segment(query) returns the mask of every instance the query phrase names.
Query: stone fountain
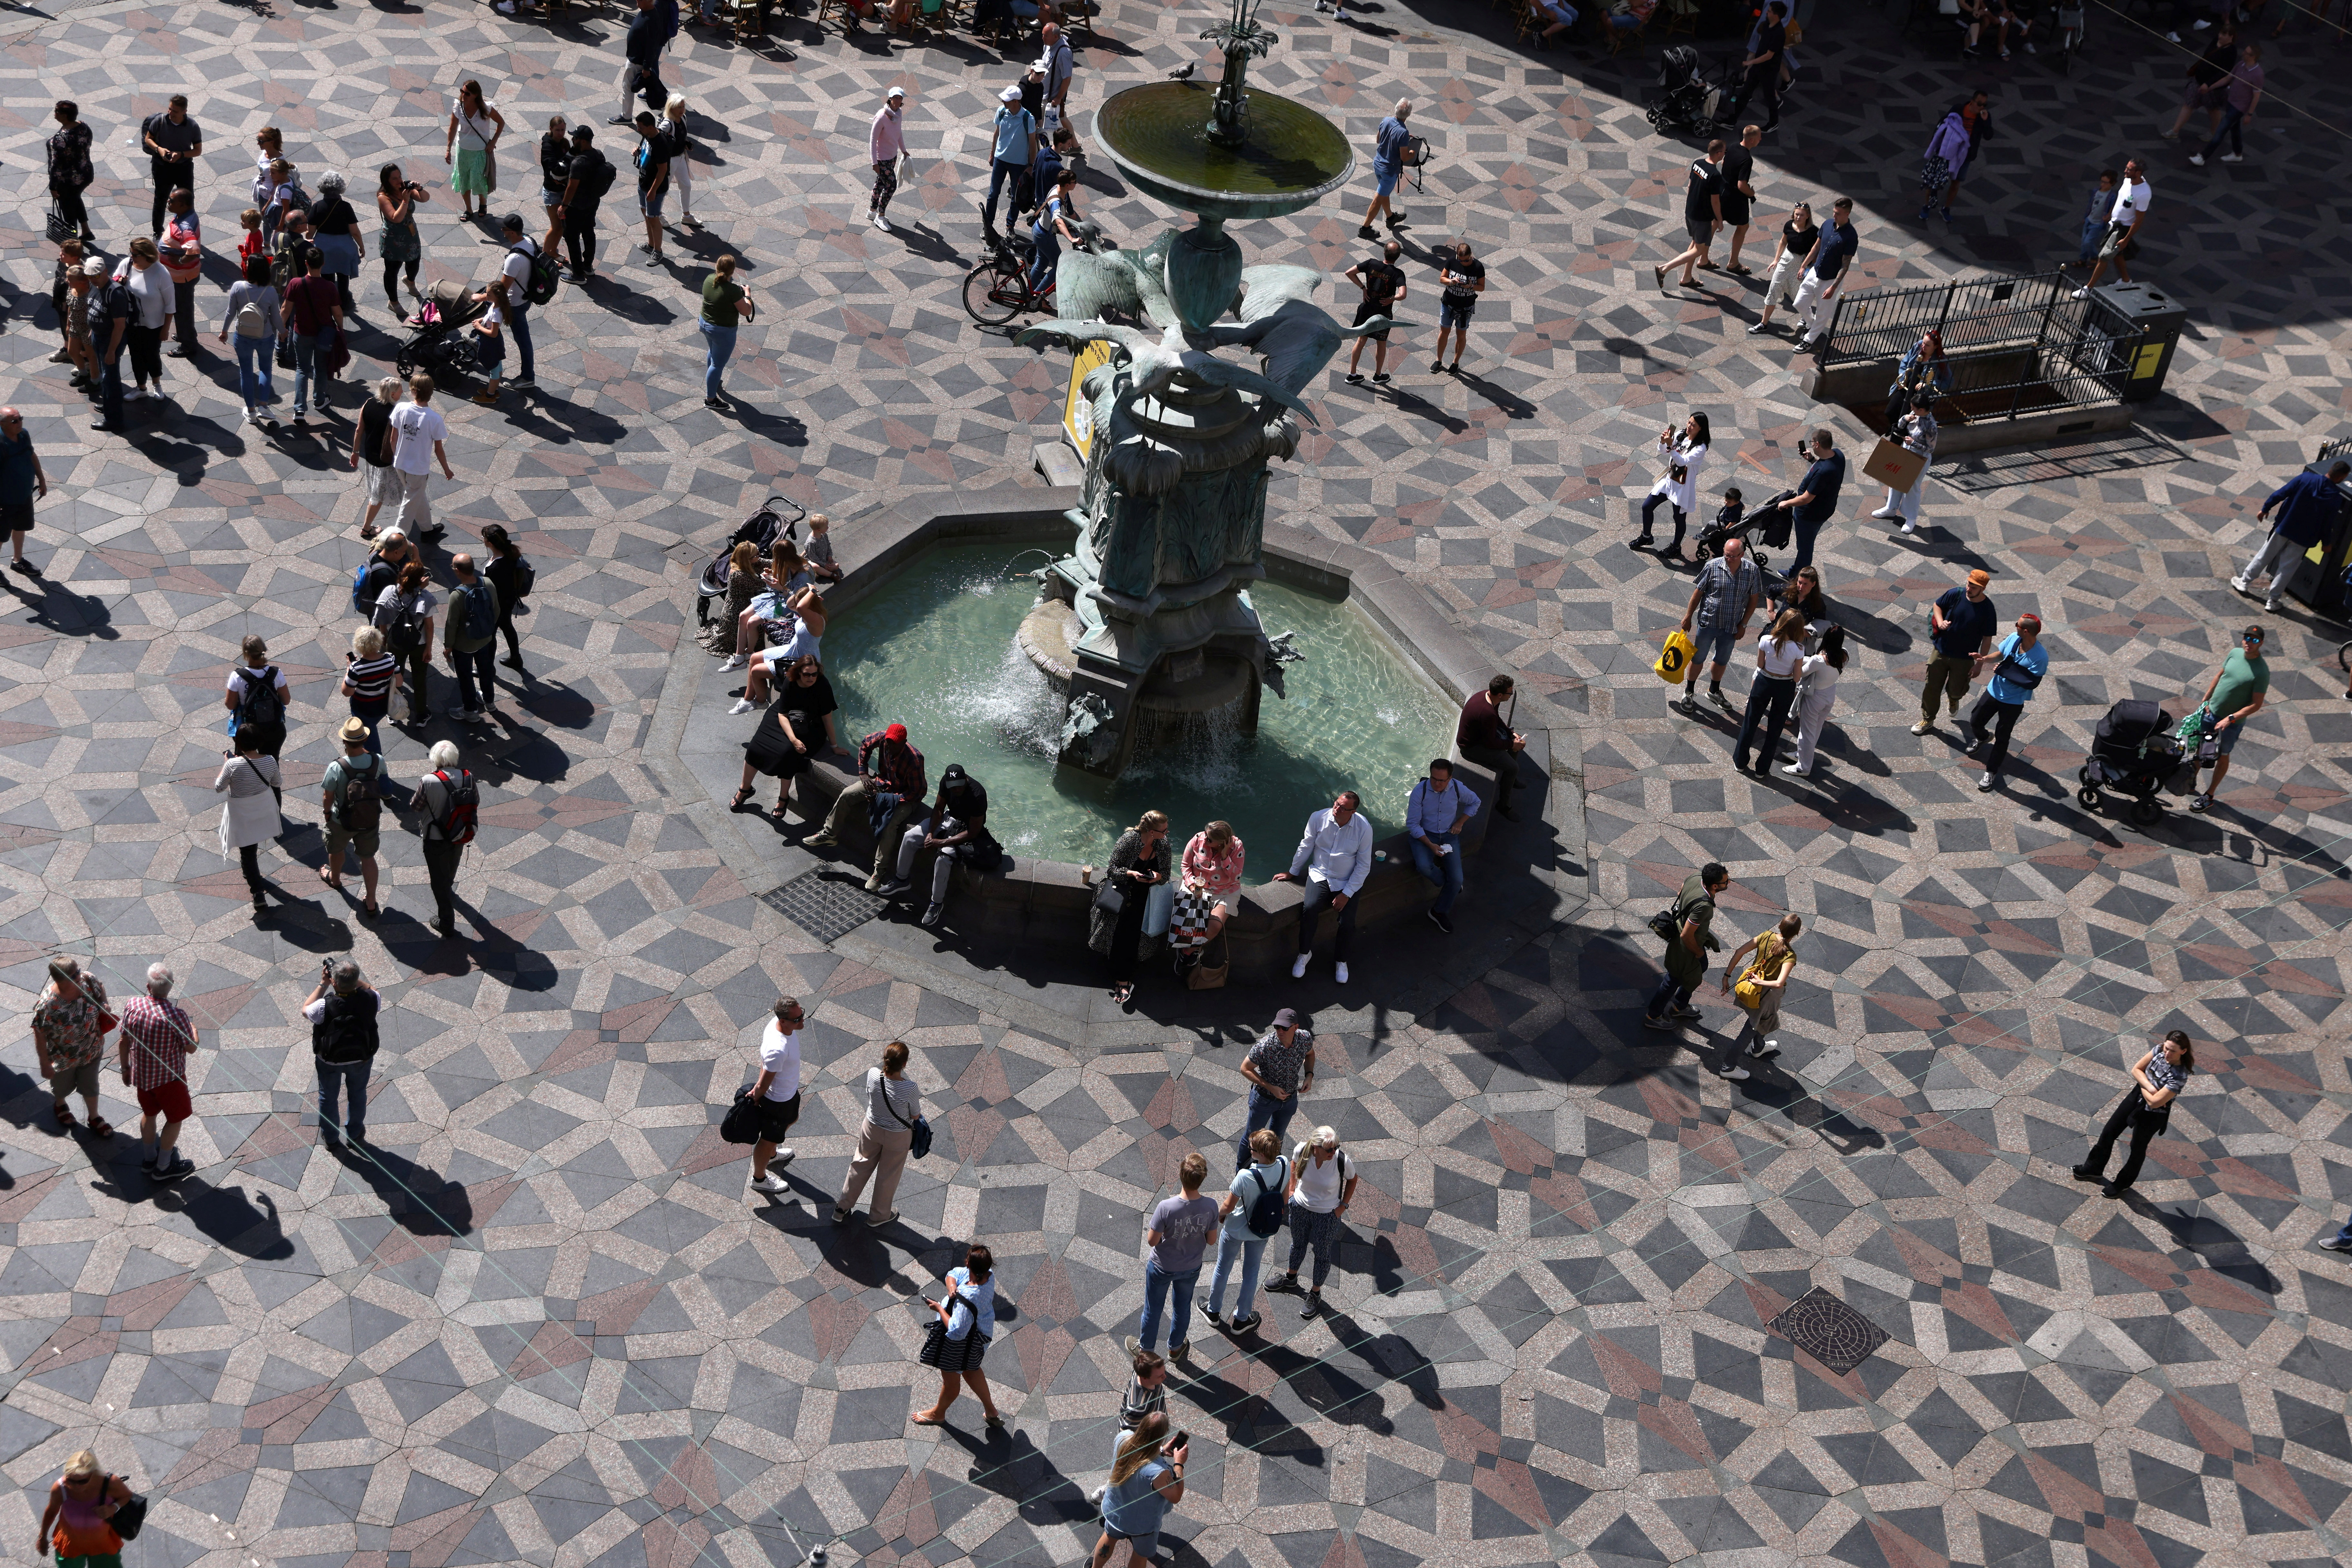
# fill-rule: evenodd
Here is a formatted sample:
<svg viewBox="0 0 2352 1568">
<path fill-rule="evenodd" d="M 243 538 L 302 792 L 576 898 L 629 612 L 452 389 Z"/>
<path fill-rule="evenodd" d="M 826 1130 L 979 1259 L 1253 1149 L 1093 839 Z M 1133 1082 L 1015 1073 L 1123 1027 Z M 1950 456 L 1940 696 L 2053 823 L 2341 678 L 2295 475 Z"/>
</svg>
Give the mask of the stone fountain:
<svg viewBox="0 0 2352 1568">
<path fill-rule="evenodd" d="M 1262 685 L 1282 693 L 1281 663 L 1298 655 L 1265 634 L 1246 590 L 1265 574 L 1261 558 L 1269 460 L 1297 452 L 1299 418 L 1315 419 L 1300 395 L 1346 338 L 1386 327 L 1384 319 L 1345 329 L 1309 300 L 1323 273 L 1286 265 L 1247 267 L 1225 224 L 1300 211 L 1346 182 L 1355 162 L 1339 128 L 1307 105 L 1245 88 L 1247 65 L 1279 41 L 1255 19 L 1256 0 L 1235 0 L 1232 18 L 1201 35 L 1222 47 L 1225 68 L 1216 86 L 1173 80 L 1129 89 L 1108 99 L 1094 117 L 1093 140 L 1139 192 L 1196 219 L 1192 228 L 1168 228 L 1141 249 L 1063 256 L 1056 277 L 1060 319 L 1024 331 L 1018 342 L 1105 342 L 1110 356 L 1082 382 L 1094 426 L 1073 550 L 1045 573 L 1045 595 L 1021 629 L 1021 646 L 1066 692 L 1059 763 L 1105 778 L 1122 773 L 1147 732 L 1183 714 L 1230 714 L 1254 732 Z M 1261 370 L 1217 358 L 1215 349 L 1252 349 Z"/>
</svg>

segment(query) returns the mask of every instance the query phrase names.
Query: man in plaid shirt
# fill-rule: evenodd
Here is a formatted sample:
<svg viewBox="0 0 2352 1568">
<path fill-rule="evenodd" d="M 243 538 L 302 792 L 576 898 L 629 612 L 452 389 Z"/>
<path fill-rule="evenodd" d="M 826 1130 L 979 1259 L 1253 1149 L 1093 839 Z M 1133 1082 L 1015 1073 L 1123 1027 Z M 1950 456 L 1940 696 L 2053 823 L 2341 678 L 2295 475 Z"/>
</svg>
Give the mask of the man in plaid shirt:
<svg viewBox="0 0 2352 1568">
<path fill-rule="evenodd" d="M 906 828 L 928 815 L 926 771 L 922 753 L 908 742 L 908 731 L 900 722 L 865 737 L 858 749 L 858 776 L 836 798 L 824 828 L 803 842 L 807 848 L 836 847 L 841 832 L 860 808 L 866 810 L 877 844 L 873 872 L 866 884 L 868 890 L 877 890 L 895 869 L 898 847 Z"/>
<path fill-rule="evenodd" d="M 194 1027 L 186 1011 L 168 999 L 174 982 L 171 970 L 158 962 L 147 971 L 146 994 L 132 1000 L 122 1010 L 119 1060 L 124 1084 L 134 1090 L 142 1113 L 142 1169 L 156 1182 L 175 1182 L 193 1173 L 194 1164 L 175 1153 L 176 1140 L 193 1108 L 185 1076 L 187 1055 L 198 1048 Z"/>
</svg>

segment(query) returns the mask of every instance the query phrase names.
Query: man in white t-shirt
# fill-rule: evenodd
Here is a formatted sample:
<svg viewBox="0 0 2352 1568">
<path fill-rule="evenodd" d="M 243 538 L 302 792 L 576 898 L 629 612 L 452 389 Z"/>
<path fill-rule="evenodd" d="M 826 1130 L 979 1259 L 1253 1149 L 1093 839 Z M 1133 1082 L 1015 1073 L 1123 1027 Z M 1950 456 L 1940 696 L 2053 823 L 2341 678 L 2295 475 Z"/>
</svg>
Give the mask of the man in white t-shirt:
<svg viewBox="0 0 2352 1568">
<path fill-rule="evenodd" d="M 751 1185 L 754 1191 L 778 1196 L 790 1191 L 786 1183 L 768 1172 L 772 1161 L 789 1164 L 795 1152 L 781 1143 L 797 1119 L 801 1107 L 801 1057 L 797 1036 L 804 1022 L 804 1014 L 794 997 L 780 996 L 774 1005 L 774 1016 L 763 1030 L 760 1047 L 761 1069 L 750 1092 L 759 1110 L 759 1140 L 753 1147 Z"/>
<path fill-rule="evenodd" d="M 2144 224 L 2152 195 L 2143 164 L 2137 158 L 2126 161 L 2110 215 L 2108 231 L 2084 284 L 2073 292 L 2075 299 L 2084 299 L 2097 284 L 2107 263 L 2113 259 L 2119 280 L 2130 282 L 2128 262 L 2137 249 L 2137 230 Z"/>
<path fill-rule="evenodd" d="M 431 376 L 421 373 L 410 379 L 412 401 L 395 407 L 389 418 L 386 437 L 391 446 L 391 462 L 402 494 L 394 526 L 409 538 L 420 538 L 430 528 L 431 515 L 426 489 L 432 461 L 437 460 L 446 479 L 455 479 L 443 446 L 447 429 L 441 415 L 428 405 L 436 387 Z"/>
<path fill-rule="evenodd" d="M 501 266 L 501 276 L 506 285 L 502 313 L 505 326 L 512 335 L 520 358 L 520 372 L 508 384 L 525 389 L 535 388 L 534 354 L 529 322 L 529 290 L 532 267 L 541 248 L 538 242 L 526 236 L 522 216 L 509 214 L 502 220 L 503 242 L 507 248 Z"/>
</svg>

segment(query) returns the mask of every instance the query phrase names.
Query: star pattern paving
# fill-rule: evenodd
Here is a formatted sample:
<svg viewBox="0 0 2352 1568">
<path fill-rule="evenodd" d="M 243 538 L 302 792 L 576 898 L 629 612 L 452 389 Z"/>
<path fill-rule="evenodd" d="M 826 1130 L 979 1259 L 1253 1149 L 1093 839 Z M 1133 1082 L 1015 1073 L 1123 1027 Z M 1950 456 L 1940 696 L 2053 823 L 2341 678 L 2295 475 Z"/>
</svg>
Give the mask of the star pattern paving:
<svg viewBox="0 0 2352 1568">
<path fill-rule="evenodd" d="M 425 280 L 495 266 L 430 153 L 456 81 L 478 75 L 509 119 L 499 199 L 538 226 L 529 147 L 548 114 L 613 129 L 620 16 L 574 6 L 551 23 L 481 5 L 95 5 L 0 26 L 10 392 L 56 487 L 0 607 L 0 1003 L 27 1013 L 50 952 L 80 954 L 121 999 L 156 957 L 204 1032 L 193 1071 L 196 1175 L 167 1193 L 138 1173 L 132 1142 L 58 1134 L 26 1041 L 0 1066 L 0 1528 L 24 1540 L 64 1454 L 90 1444 L 155 1500 L 137 1562 L 271 1568 L 624 1568 L 837 1561 L 957 1568 L 1076 1562 L 1092 1542 L 1146 1215 L 1199 1148 L 1219 1167 L 1245 1112 L 1233 1051 L 1012 1023 L 828 949 L 697 825 L 710 805 L 652 753 L 695 571 L 772 489 L 849 518 L 919 492 L 1022 476 L 1059 410 L 1064 370 L 974 328 L 960 308 L 996 92 L 1013 58 L 956 36 L 929 45 L 820 35 L 783 13 L 756 47 L 693 33 L 664 74 L 692 103 L 703 230 L 644 262 L 623 199 L 605 218 L 603 278 L 538 315 L 540 392 L 467 405 L 446 392 L 457 480 L 434 482 L 450 550 L 495 521 L 540 569 L 525 657 L 499 723 L 387 732 L 396 776 L 455 737 L 488 787 L 460 888 L 473 940 L 444 942 L 424 925 L 424 869 L 405 833 L 390 834 L 378 922 L 317 884 L 359 497 L 345 442 L 397 333 L 373 265 L 326 435 L 238 425 L 234 365 L 211 338 L 253 130 L 275 122 L 312 187 L 400 160 L 434 193 Z M 1860 454 L 1855 418 L 1811 405 L 1775 339 L 1750 339 L 1759 279 L 1660 296 L 1647 270 L 1676 246 L 1690 150 L 1642 120 L 1647 57 L 1527 52 L 1500 11 L 1391 3 L 1344 26 L 1289 6 L 1260 89 L 1303 97 L 1340 121 L 1359 146 L 1401 95 L 1437 146 L 1425 188 L 1402 196 L 1412 292 L 1397 381 L 1309 390 L 1319 421 L 1274 503 L 1293 521 L 1408 568 L 1575 737 L 1551 793 L 1582 818 L 1570 918 L 1416 1019 L 1326 1009 L 1318 1096 L 1364 1173 L 1329 1293 L 1332 1313 L 1304 1324 L 1273 1297 L 1244 1349 L 1198 1328 L 1171 1410 L 1202 1442 L 1172 1532 L 1177 1563 L 1382 1567 L 1838 1563 L 1869 1568 L 2321 1564 L 2352 1554 L 2352 1269 L 2310 1247 L 2352 1202 L 2343 857 L 2351 734 L 2333 633 L 2298 608 L 2276 618 L 2273 705 L 2240 746 L 2220 808 L 2141 829 L 2073 802 L 2072 773 L 2113 700 L 2152 696 L 2179 712 L 2255 611 L 2226 574 L 2252 550 L 2261 497 L 2335 432 L 2348 298 L 2328 235 L 2347 216 L 2282 132 L 2324 99 L 2330 55 L 2280 48 L 2270 81 L 2282 108 L 2237 169 L 2192 171 L 2154 132 L 2180 63 L 2155 36 L 2101 14 L 2107 37 L 2070 79 L 2025 59 L 1969 69 L 1874 11 L 1824 19 L 1783 126 L 1758 154 L 1761 210 L 1853 195 L 1872 283 L 1922 281 L 2068 258 L 2095 169 L 2149 158 L 2158 192 L 2146 274 L 2194 306 L 2168 392 L 2128 434 L 1937 464 L 1921 536 L 1888 537 L 1854 485 L 1822 561 L 1856 659 L 1814 778 L 1735 775 L 1726 720 L 1672 714 L 1649 665 L 1688 582 L 1624 547 L 1651 439 L 1690 406 L 1717 431 L 1709 489 L 1792 483 L 1802 434 L 1825 419 Z M 97 129 L 100 235 L 116 252 L 147 212 L 143 164 L 125 143 L 166 94 L 187 90 L 207 143 L 205 338 L 111 438 L 47 361 L 49 248 L 39 241 L 48 102 L 70 95 Z M 1706 1072 L 1738 1016 L 1710 987 L 1684 1049 L 1638 1027 L 1655 944 L 1642 929 L 1693 868 L 1720 858 L 1736 877 L 1719 929 L 1746 935 L 1785 909 L 1807 920 L 1782 1056 L 1741 1085 Z M 1982 563 L 2003 614 L 2048 621 L 2055 676 L 2021 723 L 2010 787 L 1982 797 L 1944 732 L 1914 738 L 1926 599 Z M 220 854 L 220 681 L 242 636 L 259 632 L 294 691 L 287 834 L 263 853 L 288 901 L 257 926 Z M 364 1156 L 320 1143 L 299 1003 L 322 956 L 349 951 L 392 1001 Z M 988 1369 L 1010 1426 L 983 1434 L 968 1402 L 944 1433 L 906 1423 L 930 1383 L 910 1310 L 971 1237 L 1000 1258 L 1002 1310 Z M 877 1040 L 903 1037 L 939 1150 L 881 1230 L 828 1224 Z M 740 1153 L 716 1131 L 779 990 L 812 1017 L 792 1194 L 747 1202 Z M 2126 1082 L 2126 1062 L 2164 1027 L 2198 1038 L 2198 1072 L 2134 1193 L 2110 1203 L 2065 1171 Z M 1075 104 L 1201 57 L 1209 1 L 1108 8 L 1080 43 Z M 1918 149 L 1948 100 L 1986 79 L 2000 133 L 1955 224 L 1910 223 Z M 722 250 L 765 307 L 728 373 L 740 411 L 701 406 L 693 286 Z M 1431 246 L 1469 237 L 1490 268 L 1458 379 L 1426 374 Z M 1364 183 L 1296 217 L 1241 226 L 1255 258 L 1339 269 Z M 898 234 L 865 226 L 866 121 L 892 82 L 909 87 Z M 1826 1290 L 1888 1337 L 1835 1373 L 1771 1326 Z M 1097 156 L 1082 201 L 1112 234 L 1140 239 L 1164 220 Z M 1282 998 L 1232 993 L 1237 1024 Z"/>
</svg>

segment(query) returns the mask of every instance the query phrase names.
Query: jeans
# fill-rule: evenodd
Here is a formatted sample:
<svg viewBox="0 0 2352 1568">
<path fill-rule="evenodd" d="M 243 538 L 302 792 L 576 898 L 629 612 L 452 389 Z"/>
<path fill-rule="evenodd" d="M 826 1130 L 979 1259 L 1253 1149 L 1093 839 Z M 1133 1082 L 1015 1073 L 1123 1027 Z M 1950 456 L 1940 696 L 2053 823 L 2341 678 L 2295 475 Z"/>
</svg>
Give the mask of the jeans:
<svg viewBox="0 0 2352 1568">
<path fill-rule="evenodd" d="M 249 338 L 232 332 L 237 360 L 239 390 L 244 405 L 249 408 L 258 407 L 265 402 L 267 395 L 267 371 L 274 363 L 276 337 Z"/>
<path fill-rule="evenodd" d="M 2006 758 L 2013 727 L 2022 710 L 2022 704 L 2000 702 L 1988 692 L 1979 699 L 1969 716 L 1969 727 L 1981 743 L 1987 725 L 1991 725 L 1994 731 L 1986 761 L 1988 773 L 1998 773 Z"/>
<path fill-rule="evenodd" d="M 365 701 L 354 699 L 350 701 L 350 715 L 360 719 L 368 727 L 366 749 L 379 759 L 383 753 L 379 731 L 388 710 L 390 700 L 388 697 L 380 700 Z"/>
<path fill-rule="evenodd" d="M 118 353 L 102 360 L 100 375 L 101 425 L 110 429 L 120 429 L 123 425 L 125 392 L 122 376 L 121 354 Z"/>
<path fill-rule="evenodd" d="M 2244 112 L 2231 106 L 2226 110 L 2221 124 L 2198 156 L 2210 158 L 2218 149 L 2225 136 L 2231 142 L 2231 153 L 2242 156 L 2243 151 L 2242 125 L 2244 118 Z"/>
<path fill-rule="evenodd" d="M 698 323 L 706 343 L 705 391 L 707 399 L 721 397 L 721 374 L 735 348 L 739 333 L 739 328 L 724 327 L 702 320 Z"/>
<path fill-rule="evenodd" d="M 1415 868 L 1423 878 L 1438 885 L 1440 889 L 1432 910 L 1441 916 L 1449 913 L 1462 889 L 1464 879 L 1458 835 L 1447 832 L 1425 835 L 1428 840 L 1449 848 L 1452 852 L 1439 857 L 1422 838 L 1412 839 L 1411 847 Z"/>
<path fill-rule="evenodd" d="M 332 1138 L 339 1134 L 356 1139 L 363 1134 L 367 1089 L 372 1066 L 372 1058 L 350 1064 L 329 1064 L 313 1057 L 318 1075 L 320 1123 L 322 1137 Z M 344 1089 L 348 1089 L 349 1121 L 342 1124 L 338 1109 Z"/>
<path fill-rule="evenodd" d="M 530 327 L 530 306 L 509 305 L 504 310 L 507 326 L 512 336 L 520 355 L 519 379 L 528 382 L 535 380 L 535 364 L 533 345 Z"/>
<path fill-rule="evenodd" d="M 1034 230 L 1034 254 L 1028 279 L 1033 293 L 1040 293 L 1048 287 L 1055 274 L 1060 249 L 1055 232 L 1041 225 Z"/>
<path fill-rule="evenodd" d="M 468 712 L 479 712 L 495 706 L 496 688 L 493 672 L 496 641 L 487 641 L 480 647 L 471 650 L 450 650 L 457 681 L 461 709 Z"/>
<path fill-rule="evenodd" d="M 1026 170 L 1026 163 L 998 160 L 992 162 L 990 187 L 983 206 L 983 226 L 992 228 L 1002 188 L 1008 180 L 1017 180 Z"/>
<path fill-rule="evenodd" d="M 1332 901 L 1334 889 L 1326 882 L 1310 875 L 1303 882 L 1298 932 L 1297 952 L 1301 956 L 1311 952 L 1322 910 Z M 1358 900 L 1351 897 L 1344 909 L 1339 910 L 1335 922 L 1334 959 L 1339 963 L 1346 963 L 1356 922 Z"/>
<path fill-rule="evenodd" d="M 1644 1009 L 1645 1016 L 1663 1019 L 1675 1008 L 1687 1008 L 1696 983 L 1685 984 L 1678 981 L 1670 971 L 1663 978 Z"/>
<path fill-rule="evenodd" d="M 1791 524 L 1796 553 L 1787 570 L 1787 576 L 1791 579 L 1812 562 L 1817 537 L 1828 518 L 1809 521 L 1801 514 L 1792 514 Z"/>
<path fill-rule="evenodd" d="M 1764 732 L 1764 765 L 1768 768 L 1774 763 L 1796 690 L 1795 679 L 1759 674 L 1752 683 L 1743 721 L 1734 750 L 1734 768 L 1746 772 L 1750 763 L 1752 744 L 1760 728 Z"/>
<path fill-rule="evenodd" d="M 1187 1271 L 1172 1273 L 1162 1270 L 1155 1258 L 1146 1258 L 1145 1300 L 1139 1330 L 1140 1345 L 1146 1350 L 1157 1350 L 1160 1321 L 1171 1289 L 1175 1298 L 1170 1320 L 1170 1344 L 1180 1344 L 1187 1342 L 1193 1293 L 1201 1271 L 1198 1266 Z"/>
<path fill-rule="evenodd" d="M 929 829 L 927 821 L 908 827 L 900 838 L 894 871 L 896 880 L 911 883 L 916 864 Z M 959 845 L 945 847 L 936 852 L 931 879 L 929 897 L 933 903 L 945 903 L 954 868 L 965 847 Z"/>
<path fill-rule="evenodd" d="M 1668 498 L 1664 491 L 1654 492 L 1645 499 L 1642 510 L 1642 538 L 1645 540 L 1653 538 L 1653 514 L 1659 505 L 1668 503 Z M 1674 540 L 1668 548 L 1670 552 L 1679 549 L 1684 538 L 1687 521 L 1686 513 L 1679 507 L 1672 508 L 1675 525 Z"/>
<path fill-rule="evenodd" d="M 323 359 L 323 351 L 331 345 L 329 333 L 307 334 L 296 331 L 291 338 L 296 362 L 296 375 L 294 392 L 294 412 L 300 417 L 313 403 L 309 394 L 317 391 L 316 406 L 323 412 L 327 405 L 325 379 L 319 367 Z"/>
<path fill-rule="evenodd" d="M 1253 1085 L 1248 1093 L 1246 1121 L 1236 1145 L 1236 1171 L 1246 1169 L 1253 1163 L 1248 1151 L 1249 1138 L 1261 1128 L 1271 1128 L 1281 1140 L 1297 1110 L 1297 1096 L 1276 1097 Z"/>
<path fill-rule="evenodd" d="M 1226 1282 L 1237 1261 L 1240 1268 L 1240 1280 L 1234 1315 L 1236 1320 L 1251 1316 L 1267 1238 L 1248 1236 L 1239 1238 L 1221 1230 L 1207 1304 L 1209 1311 L 1221 1315 Z"/>
</svg>

